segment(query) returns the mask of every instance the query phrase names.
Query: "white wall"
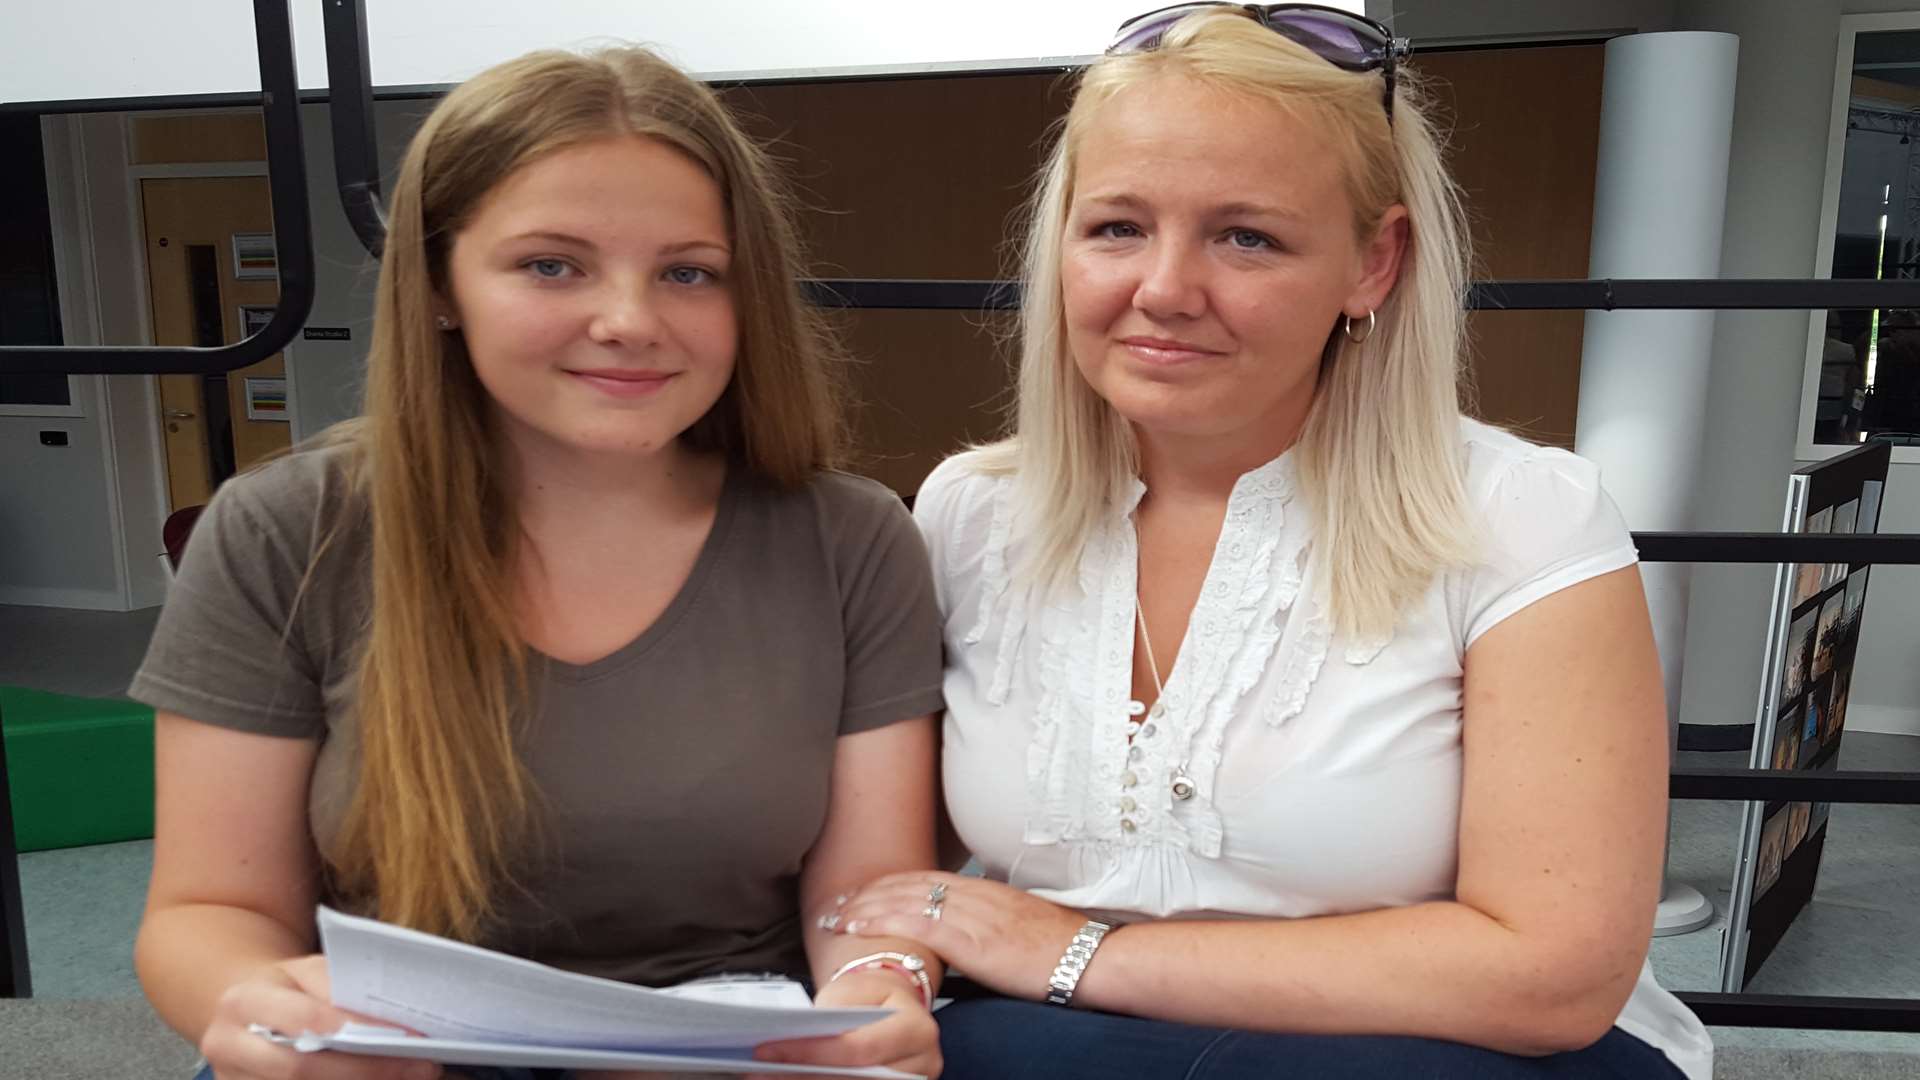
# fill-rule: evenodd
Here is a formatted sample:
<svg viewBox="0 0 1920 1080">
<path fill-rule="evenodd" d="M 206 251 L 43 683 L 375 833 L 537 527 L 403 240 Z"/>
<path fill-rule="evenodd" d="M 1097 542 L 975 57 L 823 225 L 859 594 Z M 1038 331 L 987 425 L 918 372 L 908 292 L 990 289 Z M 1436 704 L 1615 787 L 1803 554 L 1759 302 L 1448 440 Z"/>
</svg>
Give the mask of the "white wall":
<svg viewBox="0 0 1920 1080">
<path fill-rule="evenodd" d="M 334 171 L 327 105 L 307 105 L 302 108 L 316 263 L 316 298 L 308 326 L 349 327 L 350 341 L 297 341 L 288 356 L 296 435 L 303 438 L 358 412 L 366 349 L 373 312 L 377 265 L 356 238 L 340 204 Z M 412 133 L 433 105 L 433 101 L 382 101 L 375 104 L 376 147 L 386 191 Z"/>
<path fill-rule="evenodd" d="M 1814 271 L 1839 18 L 1844 14 L 1920 10 L 1920 0 L 1369 0 L 1366 10 L 1421 46 L 1548 39 L 1609 31 L 1714 30 L 1741 36 L 1733 148 L 1721 264 L 1722 277 L 1809 277 Z M 1722 311 L 1717 318 L 1701 474 L 1703 493 L 1694 529 L 1766 531 L 1779 529 L 1788 476 L 1793 469 L 1808 327 L 1806 312 Z M 1754 720 L 1774 567 L 1702 565 L 1695 569 L 1680 716 L 1689 723 L 1745 723 Z M 1849 710 L 1850 729 L 1920 732 L 1920 569 L 1885 566 L 1874 571 Z M 1895 464 L 1885 498 L 1882 531 L 1920 531 L 1920 465 Z"/>
<path fill-rule="evenodd" d="M 748 4 L 639 2 L 633 0 L 397 0 L 369 5 L 370 67 L 377 87 L 459 82 L 491 64 L 539 47 L 570 47 L 612 37 L 661 44 L 675 61 L 704 76 L 971 68 L 1096 55 L 1118 23 L 1148 7 L 1135 0 L 973 0 L 964 6 L 893 0 L 753 0 Z M 258 92 L 259 81 L 250 4 L 245 0 L 195 0 L 191 3 L 131 4 L 124 0 L 67 0 L 61 3 L 8 3 L 6 34 L 0 36 L 0 102 L 127 98 L 177 94 Z M 319 3 L 292 4 L 295 52 L 302 87 L 326 86 Z M 1362 0 L 1324 0 L 1357 11 Z"/>
<path fill-rule="evenodd" d="M 1416 55 L 1422 47 L 1592 37 L 1672 29 L 1676 0 L 1366 0 L 1367 15 L 1389 23 L 1397 34 L 1412 39 Z"/>
<path fill-rule="evenodd" d="M 120 606 L 121 587 L 110 515 L 102 405 L 97 379 L 83 379 L 78 403 L 87 411 L 84 417 L 0 417 L 0 531 L 0 603 L 111 609 Z M 68 446 L 42 446 L 38 434 L 43 431 L 66 432 Z"/>
<path fill-rule="evenodd" d="M 1692 0 L 1681 5 L 1677 21 L 1686 28 L 1730 31 L 1742 36 L 1742 49 L 1722 267 L 1724 277 L 1808 277 L 1814 270 L 1839 19 L 1844 14 L 1920 8 L 1913 0 Z M 1776 530 L 1780 525 L 1788 475 L 1795 467 L 1796 426 L 1805 370 L 1806 312 L 1721 312 L 1718 323 L 1702 476 L 1704 492 L 1697 529 Z M 1692 723 L 1746 723 L 1755 718 L 1773 567 L 1702 566 L 1695 577 L 1681 715 Z M 1849 707 L 1849 729 L 1920 733 L 1920 604 L 1920 568 L 1884 567 L 1874 570 Z M 1920 531 L 1920 466 L 1895 463 L 1885 498 L 1881 531 Z"/>
<path fill-rule="evenodd" d="M 78 378 L 85 417 L 0 419 L 0 544 L 0 602 L 124 611 L 159 604 L 164 597 L 161 533 L 167 503 L 154 380 L 146 375 Z M 150 335 L 136 182 L 127 175 L 125 113 L 97 113 L 51 119 L 45 126 L 67 344 L 148 344 Z M 288 352 L 296 432 L 308 435 L 357 412 L 377 266 L 352 233 L 337 196 L 326 105 L 307 105 L 301 109 L 316 258 L 316 300 L 308 325 L 350 327 L 350 341 L 297 341 Z M 388 177 L 429 102 L 381 102 L 376 105 L 378 152 Z M 67 447 L 39 446 L 39 431 L 66 431 Z"/>
<path fill-rule="evenodd" d="M 156 502 L 152 475 L 117 461 L 122 444 L 150 440 L 153 417 L 144 379 L 90 376 L 75 379 L 84 416 L 58 419 L 0 418 L 0 506 L 0 603 L 120 610 L 158 603 L 161 587 L 158 560 L 161 504 Z M 77 239 L 100 227 L 120 246 L 125 243 L 128 215 L 124 204 L 101 205 L 83 179 L 93 167 L 124 170 L 124 146 L 115 123 L 54 121 L 43 125 L 64 333 L 68 344 L 138 344 L 137 316 L 118 311 L 109 316 L 95 300 L 93 252 Z M 66 447 L 42 446 L 40 431 L 65 431 L 70 441 Z M 126 267 L 110 262 L 98 267 L 113 288 Z M 130 300 L 115 292 L 115 307 L 128 307 Z"/>
</svg>

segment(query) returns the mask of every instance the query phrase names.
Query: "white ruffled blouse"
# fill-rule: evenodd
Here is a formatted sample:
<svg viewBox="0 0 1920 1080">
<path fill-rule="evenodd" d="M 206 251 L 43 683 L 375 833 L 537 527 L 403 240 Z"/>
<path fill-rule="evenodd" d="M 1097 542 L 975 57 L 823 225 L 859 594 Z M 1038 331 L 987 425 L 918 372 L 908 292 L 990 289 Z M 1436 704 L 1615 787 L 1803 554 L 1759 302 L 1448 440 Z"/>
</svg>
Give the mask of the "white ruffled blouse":
<svg viewBox="0 0 1920 1080">
<path fill-rule="evenodd" d="M 1138 484 L 1084 551 L 1077 595 L 1041 601 L 1011 576 L 1021 543 L 1010 478 L 983 473 L 969 453 L 947 459 L 923 484 L 914 507 L 933 560 L 948 649 L 943 769 L 948 807 L 956 828 L 989 875 L 1056 902 L 1117 918 L 1301 917 L 1355 912 L 1453 897 L 1462 770 L 1461 679 L 1466 651 L 1487 628 L 1553 592 L 1637 561 L 1629 533 L 1590 462 L 1463 418 L 1469 501 L 1481 511 L 1489 552 L 1478 567 L 1443 575 L 1382 641 L 1337 640 L 1323 604 L 1304 587 L 1314 577 L 1312 523 L 1287 454 L 1241 477 L 1232 493 L 1221 535 L 1164 693 L 1129 746 L 1137 557 L 1132 512 L 1146 488 Z M 1663 1050 L 1694 1080 L 1711 1076 L 1711 1043 L 1692 1013 L 1654 982 L 1648 966 L 1619 1025 Z"/>
</svg>

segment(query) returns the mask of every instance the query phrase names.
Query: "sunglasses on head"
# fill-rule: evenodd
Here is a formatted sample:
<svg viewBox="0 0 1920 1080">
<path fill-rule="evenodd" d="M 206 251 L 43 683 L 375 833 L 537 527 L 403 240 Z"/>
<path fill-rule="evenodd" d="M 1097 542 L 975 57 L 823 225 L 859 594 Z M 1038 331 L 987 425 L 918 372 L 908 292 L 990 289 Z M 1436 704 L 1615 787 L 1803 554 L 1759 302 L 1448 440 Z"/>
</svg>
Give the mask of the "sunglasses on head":
<svg viewBox="0 0 1920 1080">
<path fill-rule="evenodd" d="M 1213 2 L 1183 3 L 1150 11 L 1123 22 L 1106 52 L 1110 55 L 1144 52 L 1158 47 L 1164 34 L 1181 19 L 1197 12 L 1219 8 L 1237 11 L 1306 48 L 1340 69 L 1359 72 L 1382 70 L 1385 84 L 1384 105 L 1389 122 L 1392 118 L 1396 60 L 1412 51 L 1407 39 L 1394 37 L 1388 27 L 1374 20 L 1340 9 L 1309 3 L 1240 4 L 1217 1 Z"/>
</svg>

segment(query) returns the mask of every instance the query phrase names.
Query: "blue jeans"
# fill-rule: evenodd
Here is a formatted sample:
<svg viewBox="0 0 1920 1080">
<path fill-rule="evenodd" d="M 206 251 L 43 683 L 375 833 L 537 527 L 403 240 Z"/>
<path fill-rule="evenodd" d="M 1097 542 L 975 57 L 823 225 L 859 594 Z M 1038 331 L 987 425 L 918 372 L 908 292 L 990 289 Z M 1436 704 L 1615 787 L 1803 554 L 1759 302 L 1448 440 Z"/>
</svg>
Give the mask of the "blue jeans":
<svg viewBox="0 0 1920 1080">
<path fill-rule="evenodd" d="M 1413 1037 L 1287 1035 L 1212 1028 L 1062 1008 L 986 995 L 962 997 L 937 1013 L 945 1065 L 942 1080 L 1161 1080 L 1559 1080 L 1685 1080 L 1684 1075 L 1661 1052 L 1616 1027 L 1587 1049 L 1544 1057 L 1521 1057 L 1445 1041 Z M 565 1070 L 471 1067 L 451 1067 L 447 1074 L 467 1080 L 569 1080 Z M 957 979 L 949 986 L 965 994 L 968 984 Z M 203 1069 L 195 1080 L 214 1080 L 210 1069 Z"/>
<path fill-rule="evenodd" d="M 945 1066 L 942 1080 L 1162 1080 L 1609 1080 L 1685 1080 L 1684 1075 L 1657 1049 L 1617 1028 L 1586 1049 L 1543 1057 L 1521 1057 L 1445 1041 L 1410 1037 L 1285 1035 L 1192 1026 L 985 996 L 956 1001 L 938 1013 Z"/>
</svg>

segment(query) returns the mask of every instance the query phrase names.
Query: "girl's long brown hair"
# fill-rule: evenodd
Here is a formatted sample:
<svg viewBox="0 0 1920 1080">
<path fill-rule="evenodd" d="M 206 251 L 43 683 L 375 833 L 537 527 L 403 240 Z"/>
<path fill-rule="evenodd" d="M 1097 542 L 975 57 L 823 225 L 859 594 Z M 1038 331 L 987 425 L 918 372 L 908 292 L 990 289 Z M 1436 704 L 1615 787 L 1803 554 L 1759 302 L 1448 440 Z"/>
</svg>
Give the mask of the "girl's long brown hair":
<svg viewBox="0 0 1920 1080">
<path fill-rule="evenodd" d="M 535 792 L 516 749 L 516 725 L 530 698 L 526 650 L 517 624 L 514 579 L 519 527 L 500 443 L 491 430 L 489 402 L 458 337 L 435 326 L 436 298 L 449 295 L 448 257 L 453 241 L 488 193 L 518 169 L 557 150 L 615 136 L 659 139 L 701 164 L 723 189 L 734 252 L 730 272 L 740 333 L 733 380 L 713 409 L 682 437 L 780 486 L 796 486 L 840 458 L 843 430 L 837 410 L 837 351 L 795 285 L 803 267 L 786 188 L 765 153 L 748 140 L 712 92 L 645 49 L 616 48 L 585 55 L 545 50 L 494 67 L 456 89 L 437 106 L 412 141 L 393 191 L 379 283 L 364 415 L 333 435 L 352 446 L 353 477 L 372 522 L 372 605 L 358 682 L 360 759 L 357 789 L 338 842 L 329 845 L 335 886 L 390 922 L 468 940 L 482 935 L 530 835 Z"/>
</svg>

